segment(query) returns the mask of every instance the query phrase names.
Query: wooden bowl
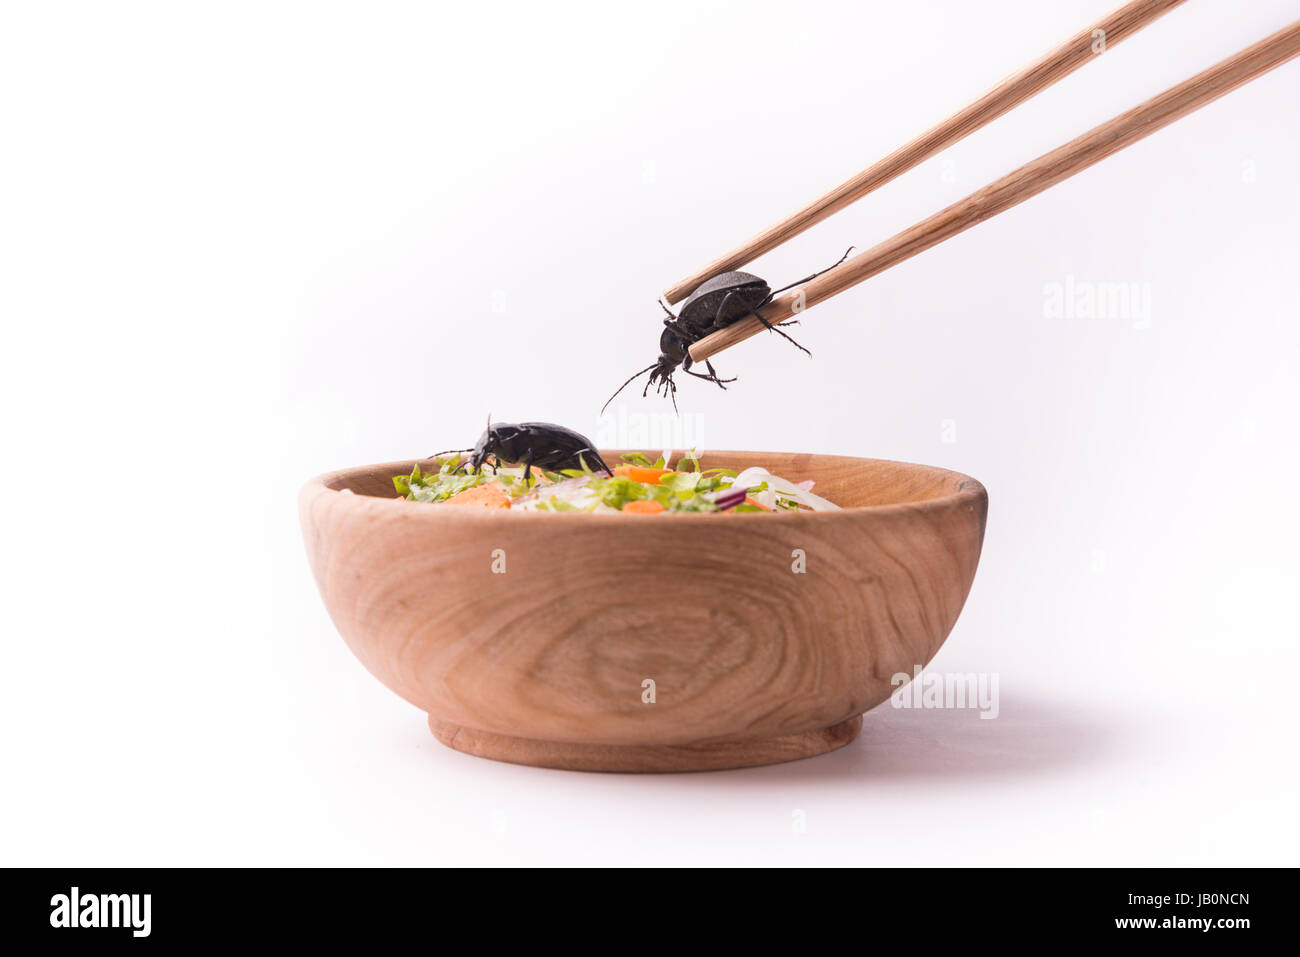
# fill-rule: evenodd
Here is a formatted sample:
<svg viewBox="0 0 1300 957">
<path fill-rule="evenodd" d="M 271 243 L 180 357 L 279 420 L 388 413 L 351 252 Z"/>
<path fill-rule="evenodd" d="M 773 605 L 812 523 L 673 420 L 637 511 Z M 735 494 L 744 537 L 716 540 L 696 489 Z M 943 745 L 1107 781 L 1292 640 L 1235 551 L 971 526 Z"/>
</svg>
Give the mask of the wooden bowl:
<svg viewBox="0 0 1300 957">
<path fill-rule="evenodd" d="M 579 770 L 666 771 L 717 769 L 779 762 L 826 752 L 852 741 L 861 727 L 861 714 L 890 697 L 893 677 L 930 662 L 958 617 L 976 572 L 986 519 L 987 493 L 978 480 L 937 468 L 878 460 L 805 454 L 717 452 L 705 455 L 704 467 L 760 465 L 792 481 L 815 479 L 815 491 L 846 508 L 838 512 L 653 516 L 536 513 L 439 506 L 397 499 L 390 476 L 409 473 L 412 461 L 347 469 L 313 479 L 300 492 L 300 516 L 310 564 L 331 617 L 354 654 L 385 685 L 429 714 L 429 725 L 440 742 L 466 753 L 523 764 Z"/>
</svg>

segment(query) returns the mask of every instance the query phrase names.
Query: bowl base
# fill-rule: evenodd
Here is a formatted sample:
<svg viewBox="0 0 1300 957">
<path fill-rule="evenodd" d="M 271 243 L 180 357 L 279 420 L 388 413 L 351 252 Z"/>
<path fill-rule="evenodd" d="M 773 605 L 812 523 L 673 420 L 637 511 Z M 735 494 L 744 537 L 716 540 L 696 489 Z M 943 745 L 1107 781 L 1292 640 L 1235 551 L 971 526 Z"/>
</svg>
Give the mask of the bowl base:
<svg viewBox="0 0 1300 957">
<path fill-rule="evenodd" d="M 862 727 L 862 716 L 858 715 L 829 727 L 795 734 L 757 740 L 676 745 L 623 745 L 591 744 L 521 738 L 481 731 L 428 717 L 430 729 L 441 743 L 463 753 L 509 763 L 565 770 L 609 772 L 654 773 L 717 770 L 773 764 L 819 755 L 842 747 L 856 738 Z"/>
</svg>

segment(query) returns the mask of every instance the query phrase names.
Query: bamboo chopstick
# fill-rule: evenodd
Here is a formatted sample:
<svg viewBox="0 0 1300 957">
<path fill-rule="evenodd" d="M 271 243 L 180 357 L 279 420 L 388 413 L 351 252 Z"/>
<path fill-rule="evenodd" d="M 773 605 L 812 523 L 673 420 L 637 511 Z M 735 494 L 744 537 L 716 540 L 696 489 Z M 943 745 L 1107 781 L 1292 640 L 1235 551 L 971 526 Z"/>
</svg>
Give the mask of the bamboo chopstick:
<svg viewBox="0 0 1300 957">
<path fill-rule="evenodd" d="M 665 291 L 664 296 L 670 305 L 683 299 L 706 279 L 742 266 L 844 208 L 1005 113 L 1084 65 L 1099 53 L 1128 37 L 1185 0 L 1133 0 L 1092 24 L 1002 82 L 974 102 L 790 216 Z"/>
<path fill-rule="evenodd" d="M 1038 158 L 950 206 L 778 298 L 758 311 L 770 323 L 778 323 L 1043 191 L 1300 54 L 1300 20 L 1261 41 Z M 751 315 L 697 342 L 689 350 L 692 361 L 699 362 L 765 329 L 764 324 Z"/>
</svg>

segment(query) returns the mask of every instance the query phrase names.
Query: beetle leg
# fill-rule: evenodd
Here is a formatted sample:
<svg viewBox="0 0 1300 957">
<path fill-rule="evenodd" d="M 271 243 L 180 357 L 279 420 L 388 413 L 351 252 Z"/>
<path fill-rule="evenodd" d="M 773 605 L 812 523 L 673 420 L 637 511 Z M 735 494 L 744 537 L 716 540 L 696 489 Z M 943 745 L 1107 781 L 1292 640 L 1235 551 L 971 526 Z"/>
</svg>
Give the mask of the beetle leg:
<svg viewBox="0 0 1300 957">
<path fill-rule="evenodd" d="M 711 364 L 710 360 L 705 360 L 705 364 L 710 376 L 716 381 L 721 382 L 731 382 L 736 381 L 737 376 L 727 379 L 720 379 Z"/>
<path fill-rule="evenodd" d="M 768 331 L 775 332 L 797 347 L 806 354 L 811 356 L 811 352 L 779 328 L 777 327 L 785 323 L 773 324 L 757 312 L 772 301 L 773 294 L 770 294 L 764 302 L 751 311 L 751 315 L 758 319 L 760 323 L 766 327 Z"/>
<path fill-rule="evenodd" d="M 596 449 L 589 447 L 585 447 L 574 454 L 575 459 L 579 459 L 587 464 L 593 471 L 602 470 L 611 475 L 613 474 L 612 470 L 604 461 Z"/>
<path fill-rule="evenodd" d="M 690 341 L 693 337 L 693 333 L 683 325 L 679 319 L 675 318 L 671 320 L 669 319 L 664 319 L 664 325 L 668 328 L 672 330 L 684 339 Z"/>
<path fill-rule="evenodd" d="M 722 380 L 718 378 L 694 372 L 688 372 L 688 374 L 706 381 L 712 382 L 719 385 L 719 387 L 725 391 L 726 387 L 723 383 L 726 381 L 734 381 L 734 379 Z"/>
<path fill-rule="evenodd" d="M 730 291 L 725 294 L 720 302 L 713 318 L 712 325 L 712 329 L 720 329 L 724 327 L 722 319 L 727 303 L 737 294 L 733 291 Z"/>
<path fill-rule="evenodd" d="M 784 338 L 807 355 L 811 356 L 811 352 L 779 328 L 768 321 L 756 312 L 753 313 L 769 331 L 775 332 Z"/>
<path fill-rule="evenodd" d="M 725 391 L 725 387 L 724 383 L 736 381 L 736 377 L 725 379 L 720 378 L 712 366 L 710 360 L 705 360 L 705 364 L 708 370 L 707 375 L 694 372 L 687 368 L 683 364 L 683 369 L 693 376 L 712 382 L 716 384 Z"/>
<path fill-rule="evenodd" d="M 773 291 L 771 295 L 773 296 L 805 283 L 818 276 L 838 266 L 846 260 L 849 254 L 856 247 L 850 246 L 843 256 L 833 265 L 810 275 L 779 289 Z"/>
</svg>

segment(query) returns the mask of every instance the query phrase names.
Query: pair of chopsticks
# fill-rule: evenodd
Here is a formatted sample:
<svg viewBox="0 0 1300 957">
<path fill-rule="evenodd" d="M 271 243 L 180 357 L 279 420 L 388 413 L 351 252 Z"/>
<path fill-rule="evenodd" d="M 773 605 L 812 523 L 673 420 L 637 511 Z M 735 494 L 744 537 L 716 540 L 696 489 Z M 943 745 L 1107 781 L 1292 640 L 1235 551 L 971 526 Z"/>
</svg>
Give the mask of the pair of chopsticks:
<svg viewBox="0 0 1300 957">
<path fill-rule="evenodd" d="M 775 325 L 1053 186 L 1300 54 L 1300 24 L 1299 20 L 1255 44 L 1036 159 L 905 230 L 777 298 L 758 311 L 764 320 Z M 664 298 L 671 304 L 681 300 L 708 278 L 740 267 L 818 223 L 1012 109 L 1183 2 L 1179 0 L 1133 0 L 1083 30 L 949 118 L 741 246 L 665 291 Z M 694 343 L 688 353 L 698 363 L 767 328 L 753 314 Z"/>
</svg>

